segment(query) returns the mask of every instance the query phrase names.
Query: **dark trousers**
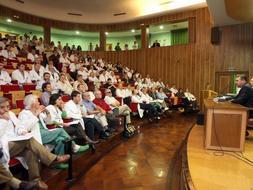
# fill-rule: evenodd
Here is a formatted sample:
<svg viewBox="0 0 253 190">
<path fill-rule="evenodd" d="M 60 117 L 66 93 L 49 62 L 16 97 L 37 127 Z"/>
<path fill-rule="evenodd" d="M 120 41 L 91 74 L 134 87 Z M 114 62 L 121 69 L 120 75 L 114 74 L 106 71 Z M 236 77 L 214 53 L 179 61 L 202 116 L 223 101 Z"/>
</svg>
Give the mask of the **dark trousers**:
<svg viewBox="0 0 253 190">
<path fill-rule="evenodd" d="M 153 117 L 157 117 L 158 115 L 158 113 L 155 107 L 156 106 L 154 106 L 150 104 L 148 104 L 140 103 L 140 108 L 146 111 L 147 111 L 148 117 L 153 118 Z"/>
<path fill-rule="evenodd" d="M 74 125 L 70 125 L 69 127 L 64 127 L 65 131 L 71 136 L 76 136 L 78 140 L 79 139 L 86 139 L 85 136 L 86 138 L 86 134 L 85 132 L 80 124 L 72 124 Z"/>
<path fill-rule="evenodd" d="M 107 113 L 106 116 L 108 124 L 108 125 L 110 128 L 114 128 L 115 129 L 117 125 L 118 121 L 117 123 L 117 119 L 114 114 L 111 114 Z"/>
<path fill-rule="evenodd" d="M 85 126 L 85 128 L 87 135 L 90 139 L 94 140 L 95 130 L 97 131 L 99 135 L 100 135 L 103 130 L 103 128 L 101 124 L 94 118 L 83 118 Z"/>
</svg>

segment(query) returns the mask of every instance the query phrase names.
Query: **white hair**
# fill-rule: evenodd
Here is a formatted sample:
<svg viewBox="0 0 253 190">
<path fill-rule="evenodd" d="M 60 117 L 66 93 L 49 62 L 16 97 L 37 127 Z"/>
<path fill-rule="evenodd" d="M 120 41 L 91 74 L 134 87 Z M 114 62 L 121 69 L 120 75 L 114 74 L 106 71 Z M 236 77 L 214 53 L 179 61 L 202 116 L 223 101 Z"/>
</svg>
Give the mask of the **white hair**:
<svg viewBox="0 0 253 190">
<path fill-rule="evenodd" d="M 31 109 L 32 105 L 37 101 L 37 96 L 32 94 L 28 95 L 24 98 L 24 103 L 25 109 Z"/>
</svg>

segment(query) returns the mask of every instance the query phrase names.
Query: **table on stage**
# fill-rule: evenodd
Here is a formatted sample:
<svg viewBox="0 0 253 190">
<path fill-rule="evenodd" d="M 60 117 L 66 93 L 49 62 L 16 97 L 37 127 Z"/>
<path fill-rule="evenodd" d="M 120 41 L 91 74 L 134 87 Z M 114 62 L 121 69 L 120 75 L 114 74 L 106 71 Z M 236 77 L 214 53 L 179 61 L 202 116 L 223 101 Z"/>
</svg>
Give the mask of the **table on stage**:
<svg viewBox="0 0 253 190">
<path fill-rule="evenodd" d="M 187 147 L 187 155 L 188 167 L 190 175 L 191 181 L 194 190 L 253 190 L 253 164 L 248 164 L 232 156 L 236 152 L 228 152 L 223 155 L 215 155 L 213 150 L 208 150 L 204 149 L 204 130 L 203 126 L 195 125 L 191 131 L 188 138 Z M 253 160 L 253 135 L 250 139 L 246 140 L 245 145 L 245 150 L 243 154 L 245 158 L 246 157 L 251 160 Z"/>
<path fill-rule="evenodd" d="M 241 105 L 228 102 L 215 102 L 211 99 L 204 99 L 205 113 L 205 133 L 204 137 L 205 145 L 204 143 L 206 149 L 220 150 L 239 151 L 243 152 L 244 148 L 246 128 L 248 117 L 248 109 Z"/>
</svg>

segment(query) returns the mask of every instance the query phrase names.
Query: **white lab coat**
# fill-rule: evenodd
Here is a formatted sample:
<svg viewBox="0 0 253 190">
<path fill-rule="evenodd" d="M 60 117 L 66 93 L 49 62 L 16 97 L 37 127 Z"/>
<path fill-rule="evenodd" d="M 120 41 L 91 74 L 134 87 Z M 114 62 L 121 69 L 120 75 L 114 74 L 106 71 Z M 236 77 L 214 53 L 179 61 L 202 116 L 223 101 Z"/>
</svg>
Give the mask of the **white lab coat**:
<svg viewBox="0 0 253 190">
<path fill-rule="evenodd" d="M 116 89 L 116 96 L 119 97 L 123 98 L 127 97 L 126 94 L 126 90 L 124 89 Z"/>
<path fill-rule="evenodd" d="M 31 70 L 29 73 L 30 80 L 33 81 L 37 81 L 35 82 L 40 81 L 44 78 L 43 77 L 44 72 L 39 71 L 39 72 L 38 74 L 35 70 Z"/>
<path fill-rule="evenodd" d="M 13 70 L 12 77 L 12 79 L 15 80 L 17 80 L 19 84 L 30 83 L 31 83 L 30 76 L 29 78 L 29 73 L 26 71 L 24 71 L 24 76 L 17 68 L 14 72 Z"/>
<path fill-rule="evenodd" d="M 0 73 L 0 85 L 3 85 L 11 83 L 11 78 L 7 71 L 3 70 L 1 70 Z"/>
<path fill-rule="evenodd" d="M 31 131 L 31 134 L 32 132 L 34 138 L 41 144 L 42 144 L 41 134 L 40 132 L 39 119 L 29 110 L 24 110 L 26 109 L 22 110 L 19 114 L 18 118 L 24 125 L 24 126 L 27 131 Z"/>
<path fill-rule="evenodd" d="M 139 104 L 142 103 L 143 103 L 143 102 L 142 98 L 138 95 L 134 95 L 131 97 L 131 101 L 134 103 L 138 103 L 138 105 L 137 107 L 140 118 L 142 118 L 144 114 L 144 110 L 140 108 L 140 105 Z"/>
<path fill-rule="evenodd" d="M 0 143 L 3 149 L 4 157 L 0 160 L 7 169 L 9 166 L 10 157 L 9 152 L 9 142 L 14 141 L 24 140 L 28 139 L 32 137 L 32 135 L 30 135 L 22 136 L 21 133 L 27 131 L 24 125 L 23 124 L 16 116 L 13 112 L 9 111 L 9 114 L 10 120 L 8 120 L 0 119 Z M 25 168 L 28 168 L 26 163 L 24 159 L 21 157 L 17 157 Z"/>
<path fill-rule="evenodd" d="M 32 53 L 28 53 L 27 58 L 27 59 L 32 61 L 33 62 L 36 60 L 34 59 L 38 57 L 39 56 L 35 54 L 34 56 Z"/>
<path fill-rule="evenodd" d="M 5 50 L 2 50 L 1 52 L 2 56 L 8 59 L 12 59 L 17 57 L 16 56 L 14 52 Z"/>
<path fill-rule="evenodd" d="M 80 104 L 76 104 L 72 101 L 74 100 L 69 100 L 64 106 L 64 111 L 65 109 L 68 118 L 72 118 L 74 120 L 78 120 L 82 126 L 84 130 L 85 128 L 85 127 L 82 115 L 82 109 Z"/>
</svg>

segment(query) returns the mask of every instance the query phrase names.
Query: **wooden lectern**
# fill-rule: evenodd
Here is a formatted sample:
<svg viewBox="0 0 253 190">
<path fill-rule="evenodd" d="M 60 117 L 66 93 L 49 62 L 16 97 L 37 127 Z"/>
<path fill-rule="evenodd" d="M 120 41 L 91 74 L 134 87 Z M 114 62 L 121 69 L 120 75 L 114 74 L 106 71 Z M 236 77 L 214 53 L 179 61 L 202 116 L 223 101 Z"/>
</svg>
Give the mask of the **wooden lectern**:
<svg viewBox="0 0 253 190">
<path fill-rule="evenodd" d="M 248 108 L 240 105 L 228 102 L 215 102 L 211 99 L 204 99 L 205 111 L 205 148 L 208 149 L 220 150 L 235 151 L 244 151 L 245 135 L 248 116 Z"/>
<path fill-rule="evenodd" d="M 214 91 L 210 90 L 203 90 L 201 91 L 200 104 L 200 110 L 203 111 L 204 111 L 204 100 L 207 99 L 212 99 L 218 96 L 218 93 Z"/>
</svg>

